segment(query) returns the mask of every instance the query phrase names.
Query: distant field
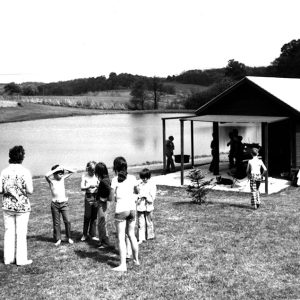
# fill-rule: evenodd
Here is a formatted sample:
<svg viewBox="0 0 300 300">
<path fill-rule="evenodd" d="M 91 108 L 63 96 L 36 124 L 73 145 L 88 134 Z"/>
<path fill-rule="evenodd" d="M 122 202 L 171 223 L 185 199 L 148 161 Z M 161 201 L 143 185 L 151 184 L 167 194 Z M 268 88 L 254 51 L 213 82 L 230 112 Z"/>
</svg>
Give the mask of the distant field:
<svg viewBox="0 0 300 300">
<path fill-rule="evenodd" d="M 178 93 L 189 94 L 201 92 L 209 88 L 210 87 L 204 86 L 193 84 L 186 84 L 175 82 L 169 81 L 171 82 L 166 82 L 165 85 L 173 86 L 175 89 L 177 94 Z"/>
<path fill-rule="evenodd" d="M 126 104 L 130 99 L 130 93 L 129 89 L 124 91 L 112 91 L 100 92 L 96 94 L 91 95 L 75 96 L 13 96 L 6 96 L 0 97 L 4 100 L 10 100 L 19 101 L 27 103 L 41 104 L 59 106 L 70 107 L 102 109 L 128 109 Z"/>
<path fill-rule="evenodd" d="M 25 103 L 42 104 L 47 105 L 68 107 L 85 108 L 93 109 L 110 110 L 127 110 L 131 99 L 130 90 L 124 90 L 120 91 L 107 91 L 79 96 L 0 96 L 0 100 L 8 101 L 7 100 L 20 102 Z M 176 95 L 161 95 L 159 103 L 159 109 L 169 109 L 184 108 L 183 104 L 186 97 L 180 93 Z M 145 100 L 145 109 L 153 109 L 153 100 Z M 149 93 L 148 97 L 151 99 L 152 95 Z"/>
<path fill-rule="evenodd" d="M 67 107 L 84 108 L 102 110 L 126 110 L 130 109 L 131 89 L 119 90 L 103 91 L 95 93 L 89 93 L 85 95 L 77 96 L 4 96 L 0 96 L 0 100 L 27 103 L 38 104 Z M 189 95 L 206 90 L 208 88 L 203 86 L 190 84 L 184 84 L 173 82 L 168 82 L 164 84 L 174 86 L 176 93 L 175 95 L 167 94 L 161 95 L 158 105 L 158 109 L 184 109 L 184 103 Z M 144 106 L 145 109 L 153 109 L 153 94 L 149 91 Z"/>
</svg>

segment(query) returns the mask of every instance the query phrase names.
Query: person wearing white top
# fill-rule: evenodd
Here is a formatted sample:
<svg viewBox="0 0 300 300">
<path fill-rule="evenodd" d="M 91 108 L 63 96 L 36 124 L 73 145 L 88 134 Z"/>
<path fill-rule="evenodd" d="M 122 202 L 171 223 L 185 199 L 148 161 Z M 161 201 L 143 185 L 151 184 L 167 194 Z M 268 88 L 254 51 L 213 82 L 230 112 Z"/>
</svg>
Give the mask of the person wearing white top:
<svg viewBox="0 0 300 300">
<path fill-rule="evenodd" d="M 68 198 L 66 197 L 65 186 L 65 179 L 74 173 L 74 171 L 63 167 L 59 165 L 54 165 L 51 169 L 45 176 L 46 180 L 49 184 L 52 196 L 51 208 L 53 223 L 53 234 L 56 246 L 59 246 L 61 243 L 60 215 L 61 214 L 65 225 L 65 229 L 68 243 L 73 244 L 74 243 L 71 237 L 71 225 L 69 219 L 69 211 Z"/>
<path fill-rule="evenodd" d="M 85 241 L 88 236 L 88 232 L 92 240 L 98 240 L 96 230 L 96 226 L 98 207 L 98 203 L 96 198 L 99 182 L 99 181 L 95 174 L 95 170 L 96 162 L 94 161 L 89 161 L 86 166 L 86 173 L 83 174 L 81 180 L 81 191 L 85 191 L 84 204 L 84 215 L 83 234 L 80 241 Z"/>
<path fill-rule="evenodd" d="M 137 187 L 138 196 L 137 201 L 137 220 L 138 230 L 137 234 L 138 238 L 138 242 L 141 243 L 146 240 L 154 239 L 155 235 L 154 234 L 153 213 L 154 207 L 154 201 L 156 197 L 156 186 L 151 180 L 151 173 L 149 169 L 145 168 L 140 173 L 140 181 Z"/>
<path fill-rule="evenodd" d="M 253 157 L 252 159 L 248 161 L 246 172 L 250 180 L 251 200 L 251 204 L 256 210 L 261 205 L 259 188 L 264 175 L 267 171 L 267 169 L 262 160 L 258 158 L 259 149 L 255 148 L 253 148 L 251 153 Z"/>
<path fill-rule="evenodd" d="M 116 204 L 115 215 L 115 221 L 117 230 L 119 251 L 120 259 L 120 265 L 112 270 L 117 271 L 127 271 L 126 258 L 126 232 L 129 239 L 133 255 L 133 260 L 135 265 L 139 265 L 138 252 L 138 245 L 137 240 L 135 234 L 136 212 L 136 196 L 134 192 L 135 188 L 137 184 L 136 178 L 132 175 L 127 175 L 127 164 L 126 160 L 122 157 L 117 157 L 114 161 L 113 168 L 117 176 L 112 179 L 111 187 L 114 192 Z"/>
<path fill-rule="evenodd" d="M 27 265 L 32 263 L 32 260 L 28 260 L 27 253 L 27 231 L 30 212 L 31 208 L 28 195 L 33 193 L 33 187 L 32 178 L 30 172 L 21 165 L 25 156 L 25 149 L 21 146 L 15 146 L 9 150 L 9 166 L 2 171 L 0 175 L 0 194 L 3 194 L 2 204 L 4 224 L 4 264 L 10 264 L 15 263 L 18 265 Z"/>
</svg>

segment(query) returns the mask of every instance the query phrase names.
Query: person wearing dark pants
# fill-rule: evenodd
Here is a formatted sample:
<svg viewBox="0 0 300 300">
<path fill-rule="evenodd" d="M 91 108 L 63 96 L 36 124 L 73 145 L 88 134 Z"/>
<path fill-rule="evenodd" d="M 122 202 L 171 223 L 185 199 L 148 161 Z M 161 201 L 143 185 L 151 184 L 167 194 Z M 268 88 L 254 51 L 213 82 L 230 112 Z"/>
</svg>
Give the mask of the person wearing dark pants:
<svg viewBox="0 0 300 300">
<path fill-rule="evenodd" d="M 53 236 L 55 241 L 57 241 L 61 240 L 61 234 L 60 219 L 60 215 L 62 215 L 63 221 L 65 225 L 65 233 L 68 240 L 71 238 L 71 225 L 69 219 L 69 211 L 68 202 L 66 201 L 62 202 L 52 201 L 51 205 L 51 209 L 53 222 Z"/>
<path fill-rule="evenodd" d="M 84 218 L 83 231 L 83 235 L 81 239 L 81 241 L 84 241 L 89 235 L 93 240 L 97 240 L 96 225 L 97 218 L 97 214 L 98 208 L 96 203 L 90 202 L 86 199 L 85 202 Z"/>
<path fill-rule="evenodd" d="M 167 159 L 166 172 L 174 172 L 175 170 L 175 166 L 173 158 L 174 147 L 174 143 L 173 142 L 174 138 L 173 136 L 169 136 L 168 140 L 166 142 L 165 148 L 165 152 Z"/>
<path fill-rule="evenodd" d="M 96 163 L 95 172 L 96 176 L 100 182 L 99 184 L 96 198 L 98 202 L 98 227 L 99 243 L 99 247 L 106 247 L 111 246 L 109 240 L 108 232 L 107 227 L 107 220 L 108 204 L 112 199 L 111 183 L 106 165 L 102 162 Z"/>
<path fill-rule="evenodd" d="M 86 166 L 86 172 L 82 175 L 81 182 L 81 191 L 85 191 L 84 204 L 84 215 L 83 230 L 83 234 L 80 241 L 85 241 L 89 236 L 93 240 L 98 241 L 96 230 L 97 215 L 98 209 L 98 203 L 96 197 L 99 181 L 95 174 L 95 170 L 96 162 L 94 161 L 89 161 Z"/>
</svg>

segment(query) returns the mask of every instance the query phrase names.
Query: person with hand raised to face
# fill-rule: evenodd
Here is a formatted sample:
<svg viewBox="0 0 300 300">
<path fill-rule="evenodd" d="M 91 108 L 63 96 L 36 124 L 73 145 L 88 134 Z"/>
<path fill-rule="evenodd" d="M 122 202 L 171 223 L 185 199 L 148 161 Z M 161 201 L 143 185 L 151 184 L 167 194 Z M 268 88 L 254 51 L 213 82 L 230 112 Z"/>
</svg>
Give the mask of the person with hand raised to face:
<svg viewBox="0 0 300 300">
<path fill-rule="evenodd" d="M 61 214 L 65 225 L 65 229 L 68 243 L 73 244 L 74 243 L 71 237 L 71 225 L 69 219 L 69 211 L 68 198 L 66 197 L 65 186 L 65 180 L 75 172 L 60 165 L 54 165 L 51 169 L 45 176 L 46 180 L 49 184 L 52 196 L 51 208 L 53 223 L 53 234 L 56 246 L 59 246 L 61 243 L 60 215 Z"/>
</svg>

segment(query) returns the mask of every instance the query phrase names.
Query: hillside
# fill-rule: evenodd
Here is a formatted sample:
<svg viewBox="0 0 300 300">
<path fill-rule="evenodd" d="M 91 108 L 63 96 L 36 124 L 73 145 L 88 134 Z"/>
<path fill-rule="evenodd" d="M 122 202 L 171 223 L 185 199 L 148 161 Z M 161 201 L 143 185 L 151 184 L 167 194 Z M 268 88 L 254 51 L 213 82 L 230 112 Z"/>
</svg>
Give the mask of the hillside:
<svg viewBox="0 0 300 300">
<path fill-rule="evenodd" d="M 194 84 L 186 84 L 178 82 L 169 81 L 165 81 L 167 82 L 164 82 L 164 85 L 172 86 L 175 88 L 176 94 L 188 94 L 188 95 L 201 92 L 206 90 L 210 87 L 208 86 L 206 86 Z"/>
</svg>

